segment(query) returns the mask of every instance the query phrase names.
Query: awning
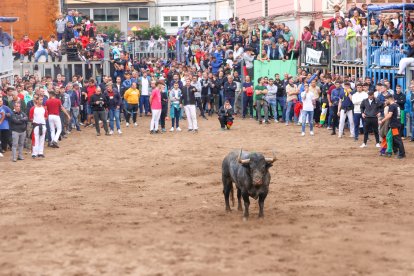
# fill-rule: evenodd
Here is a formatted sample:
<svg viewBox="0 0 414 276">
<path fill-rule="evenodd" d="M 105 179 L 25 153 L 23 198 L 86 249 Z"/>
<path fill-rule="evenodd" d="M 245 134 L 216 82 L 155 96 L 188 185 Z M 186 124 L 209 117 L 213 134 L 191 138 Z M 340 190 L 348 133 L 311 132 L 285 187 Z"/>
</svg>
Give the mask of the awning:
<svg viewBox="0 0 414 276">
<path fill-rule="evenodd" d="M 369 5 L 368 7 L 368 11 L 371 12 L 377 11 L 396 10 L 404 10 L 402 9 L 409 10 L 414 10 L 414 4 L 390 4 L 388 5 L 380 5 L 382 6 L 374 5 Z"/>
<path fill-rule="evenodd" d="M 16 17 L 0 17 L 0 22 L 5 22 L 10 23 L 15 22 L 19 19 Z"/>
</svg>

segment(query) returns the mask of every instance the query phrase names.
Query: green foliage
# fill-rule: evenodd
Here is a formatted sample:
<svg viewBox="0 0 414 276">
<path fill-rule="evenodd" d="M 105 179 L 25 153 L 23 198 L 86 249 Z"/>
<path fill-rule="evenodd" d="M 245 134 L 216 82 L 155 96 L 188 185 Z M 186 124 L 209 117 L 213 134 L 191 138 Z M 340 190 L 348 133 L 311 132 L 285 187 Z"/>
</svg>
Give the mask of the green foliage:
<svg viewBox="0 0 414 276">
<path fill-rule="evenodd" d="M 115 34 L 117 35 L 118 39 L 119 39 L 122 34 L 123 36 L 123 32 L 115 25 L 103 26 L 98 25 L 97 28 L 97 32 L 99 33 L 103 33 L 107 35 L 109 40 L 112 41 L 114 40 Z"/>
<path fill-rule="evenodd" d="M 151 38 L 151 34 L 154 38 L 154 39 L 158 39 L 160 36 L 164 37 L 166 36 L 166 32 L 165 29 L 158 25 L 155 25 L 157 26 L 147 28 L 143 28 L 142 30 L 133 32 L 135 33 L 133 34 L 139 37 L 139 38 L 144 40 L 148 40 Z"/>
</svg>

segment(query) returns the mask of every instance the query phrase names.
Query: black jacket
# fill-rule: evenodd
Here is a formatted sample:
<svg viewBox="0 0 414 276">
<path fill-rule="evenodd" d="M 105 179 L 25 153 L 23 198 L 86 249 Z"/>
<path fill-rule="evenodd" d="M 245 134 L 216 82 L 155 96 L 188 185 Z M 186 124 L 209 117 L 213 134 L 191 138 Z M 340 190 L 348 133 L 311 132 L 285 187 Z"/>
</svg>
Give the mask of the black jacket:
<svg viewBox="0 0 414 276">
<path fill-rule="evenodd" d="M 100 93 L 102 94 L 95 94 L 91 96 L 91 98 L 90 103 L 93 111 L 104 111 L 106 106 L 108 105 L 107 97 L 104 94 Z M 98 104 L 95 102 L 99 102 Z"/>
<path fill-rule="evenodd" d="M 38 52 L 37 51 L 39 48 L 40 41 L 39 40 L 35 42 L 34 47 L 34 52 Z M 48 51 L 48 42 L 45 40 L 43 40 L 43 46 L 44 50 Z"/>
<path fill-rule="evenodd" d="M 397 94 L 397 93 L 394 94 L 394 98 L 396 102 L 399 106 L 401 110 L 404 110 L 405 106 L 406 99 L 406 95 L 405 94 L 401 92 L 402 93 Z"/>
<path fill-rule="evenodd" d="M 237 86 L 236 82 L 233 81 L 231 84 L 229 82 L 225 82 L 224 85 L 224 93 L 223 93 L 225 98 L 229 97 L 234 98 L 235 96 L 235 92 L 237 88 Z"/>
<path fill-rule="evenodd" d="M 276 96 L 278 97 L 282 97 L 286 96 L 286 92 L 284 84 L 282 80 L 275 80 L 275 82 L 274 82 L 277 87 L 277 91 Z"/>
<path fill-rule="evenodd" d="M 377 99 L 373 99 L 371 104 L 370 105 L 369 100 L 368 98 L 363 100 L 360 107 L 361 109 L 361 114 L 365 114 L 367 118 L 373 118 L 377 117 L 377 114 L 381 113 L 382 105 Z"/>
<path fill-rule="evenodd" d="M 197 90 L 195 87 L 190 85 L 189 87 L 185 86 L 184 85 L 182 89 L 181 88 L 182 92 L 181 102 L 184 106 L 189 105 L 195 105 L 195 94 L 194 94 Z"/>
<path fill-rule="evenodd" d="M 234 113 L 233 108 L 231 108 L 227 110 L 226 110 L 224 106 L 222 106 L 219 110 L 218 114 L 220 118 L 221 117 L 224 117 L 231 118 Z"/>
<path fill-rule="evenodd" d="M 20 112 L 18 113 L 14 111 L 11 116 L 9 121 L 10 123 L 10 130 L 13 131 L 20 133 L 26 131 L 28 119 L 27 115 L 23 112 Z"/>
</svg>

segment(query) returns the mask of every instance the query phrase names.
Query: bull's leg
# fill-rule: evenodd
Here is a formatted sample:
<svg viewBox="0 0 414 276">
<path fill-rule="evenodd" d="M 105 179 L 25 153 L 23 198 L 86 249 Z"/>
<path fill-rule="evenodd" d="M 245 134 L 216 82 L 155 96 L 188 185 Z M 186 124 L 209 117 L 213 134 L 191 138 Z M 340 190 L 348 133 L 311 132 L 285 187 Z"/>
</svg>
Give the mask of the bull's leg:
<svg viewBox="0 0 414 276">
<path fill-rule="evenodd" d="M 230 205 L 229 202 L 230 193 L 232 188 L 232 182 L 230 178 L 228 177 L 223 176 L 222 180 L 223 182 L 223 190 L 225 201 L 226 211 L 231 211 Z"/>
<path fill-rule="evenodd" d="M 241 203 L 241 191 L 238 187 L 237 189 L 237 193 L 238 205 L 238 211 L 243 211 Z"/>
<path fill-rule="evenodd" d="M 249 216 L 249 207 L 250 203 L 249 196 L 247 192 L 243 193 L 242 195 L 244 203 L 245 210 L 244 211 L 244 217 L 246 220 Z"/>
<path fill-rule="evenodd" d="M 259 218 L 263 218 L 264 216 L 264 211 L 263 213 L 264 207 L 264 202 L 267 195 L 265 194 L 260 194 L 259 197 Z"/>
</svg>

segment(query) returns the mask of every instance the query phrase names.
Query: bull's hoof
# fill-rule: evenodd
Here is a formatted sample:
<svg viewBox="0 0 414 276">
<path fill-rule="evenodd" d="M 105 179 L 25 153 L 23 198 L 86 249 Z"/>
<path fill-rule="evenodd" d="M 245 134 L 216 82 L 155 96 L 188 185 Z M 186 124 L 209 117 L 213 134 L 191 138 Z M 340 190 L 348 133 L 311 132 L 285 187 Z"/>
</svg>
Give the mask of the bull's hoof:
<svg viewBox="0 0 414 276">
<path fill-rule="evenodd" d="M 249 217 L 244 216 L 243 218 L 243 222 L 247 222 L 249 219 Z"/>
<path fill-rule="evenodd" d="M 258 218 L 260 219 L 264 219 L 264 215 L 263 214 L 259 214 Z"/>
<path fill-rule="evenodd" d="M 226 208 L 226 212 L 228 213 L 232 211 L 230 208 Z"/>
<path fill-rule="evenodd" d="M 242 207 L 238 207 L 238 211 L 242 212 L 243 211 Z"/>
</svg>

